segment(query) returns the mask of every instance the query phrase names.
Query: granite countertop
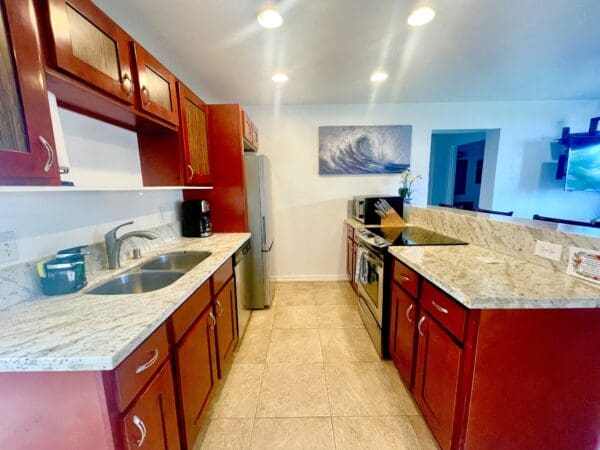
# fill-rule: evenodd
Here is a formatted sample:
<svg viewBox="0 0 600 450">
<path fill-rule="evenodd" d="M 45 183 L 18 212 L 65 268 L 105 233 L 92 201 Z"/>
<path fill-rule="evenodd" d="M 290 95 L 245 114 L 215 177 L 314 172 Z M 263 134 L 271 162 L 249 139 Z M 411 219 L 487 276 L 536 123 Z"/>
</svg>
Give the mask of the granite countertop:
<svg viewBox="0 0 600 450">
<path fill-rule="evenodd" d="M 395 257 L 420 274 L 468 308 L 473 309 L 595 308 L 600 308 L 600 287 L 556 271 L 474 245 L 448 246 L 389 247 L 389 252 Z"/>
<path fill-rule="evenodd" d="M 361 222 L 353 218 L 349 217 L 348 217 L 346 218 L 345 219 L 345 223 L 356 229 L 365 228 L 365 225 Z"/>
<path fill-rule="evenodd" d="M 142 261 L 127 261 L 122 269 L 102 272 L 85 290 L 89 290 L 105 280 L 130 269 L 157 255 L 174 251 L 209 251 L 213 254 L 172 284 L 162 289 L 141 294 L 99 296 L 82 293 L 58 297 L 46 297 L 33 301 L 22 302 L 0 312 L 0 372 L 112 370 L 117 366 L 172 314 L 179 306 L 249 239 L 250 233 L 220 233 L 207 238 L 180 238 L 173 240 L 145 255 Z"/>
</svg>

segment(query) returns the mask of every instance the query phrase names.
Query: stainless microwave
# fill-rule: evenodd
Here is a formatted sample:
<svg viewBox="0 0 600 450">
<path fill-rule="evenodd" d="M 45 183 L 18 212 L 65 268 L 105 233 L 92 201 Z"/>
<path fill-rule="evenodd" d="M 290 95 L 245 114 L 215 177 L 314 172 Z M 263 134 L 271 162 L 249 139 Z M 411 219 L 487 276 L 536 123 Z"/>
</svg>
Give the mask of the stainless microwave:
<svg viewBox="0 0 600 450">
<path fill-rule="evenodd" d="M 368 195 L 370 196 L 353 196 L 353 217 L 359 221 L 366 225 L 377 225 L 381 223 L 381 219 L 375 211 L 375 204 L 381 199 L 385 199 L 396 211 L 402 218 L 403 214 L 403 197 L 397 196 Z"/>
</svg>

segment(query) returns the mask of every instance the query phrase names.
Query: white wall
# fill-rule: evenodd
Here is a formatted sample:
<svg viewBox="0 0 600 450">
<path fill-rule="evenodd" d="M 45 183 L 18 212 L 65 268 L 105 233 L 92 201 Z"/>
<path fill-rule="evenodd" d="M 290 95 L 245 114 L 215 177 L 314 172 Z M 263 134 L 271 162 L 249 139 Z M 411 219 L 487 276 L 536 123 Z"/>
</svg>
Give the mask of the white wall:
<svg viewBox="0 0 600 450">
<path fill-rule="evenodd" d="M 261 151 L 272 159 L 275 234 L 274 259 L 274 277 L 281 278 L 343 278 L 345 273 L 343 223 L 347 200 L 357 194 L 383 193 L 396 194 L 398 187 L 398 175 L 368 176 L 335 176 L 319 177 L 318 172 L 318 127 L 326 125 L 361 125 L 408 124 L 413 126 L 412 149 L 412 171 L 425 177 L 415 184 L 416 192 L 413 198 L 416 204 L 426 204 L 432 129 L 500 129 L 496 184 L 492 207 L 499 209 L 514 210 L 517 216 L 531 216 L 532 209 L 539 204 L 541 197 L 547 197 L 548 213 L 567 214 L 576 205 L 581 205 L 581 213 L 588 217 L 600 216 L 600 193 L 562 192 L 559 182 L 540 193 L 538 187 L 542 160 L 551 161 L 548 141 L 559 136 L 563 126 L 571 126 L 575 131 L 587 129 L 590 117 L 597 115 L 600 108 L 600 101 L 558 102 L 434 103 L 371 105 L 300 105 L 250 106 L 246 109 L 259 128 Z M 527 165 L 534 157 L 537 161 L 532 168 Z"/>
</svg>

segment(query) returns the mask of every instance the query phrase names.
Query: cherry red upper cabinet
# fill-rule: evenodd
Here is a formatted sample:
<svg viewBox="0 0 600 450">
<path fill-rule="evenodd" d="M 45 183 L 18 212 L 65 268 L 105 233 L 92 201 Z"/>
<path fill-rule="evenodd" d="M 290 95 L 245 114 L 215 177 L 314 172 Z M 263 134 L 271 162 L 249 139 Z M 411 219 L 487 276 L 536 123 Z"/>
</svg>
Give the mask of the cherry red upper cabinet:
<svg viewBox="0 0 600 450">
<path fill-rule="evenodd" d="M 131 57 L 129 44 L 132 38 L 89 0 L 48 0 L 49 29 L 52 42 L 49 51 L 50 60 L 57 68 L 129 104 L 135 104 L 135 90 L 130 65 Z"/>
<path fill-rule="evenodd" d="M 35 12 L 31 0 L 6 0 L 0 3 L 0 101 L 1 105 L 0 136 L 0 184 L 29 184 L 52 185 L 60 184 L 58 165 L 54 148 L 54 139 L 46 90 L 46 85 Z"/>
<path fill-rule="evenodd" d="M 179 81 L 178 86 L 180 113 L 181 136 L 184 161 L 185 177 L 186 184 L 191 185 L 205 185 L 211 183 L 211 178 L 210 163 L 208 141 L 208 108 L 204 102 L 188 88 Z"/>
<path fill-rule="evenodd" d="M 137 43 L 132 43 L 134 51 L 137 73 L 137 86 L 139 97 L 139 106 L 141 109 L 175 125 L 179 124 L 178 100 L 176 87 L 177 81 L 176 77 L 153 56 Z"/>
</svg>

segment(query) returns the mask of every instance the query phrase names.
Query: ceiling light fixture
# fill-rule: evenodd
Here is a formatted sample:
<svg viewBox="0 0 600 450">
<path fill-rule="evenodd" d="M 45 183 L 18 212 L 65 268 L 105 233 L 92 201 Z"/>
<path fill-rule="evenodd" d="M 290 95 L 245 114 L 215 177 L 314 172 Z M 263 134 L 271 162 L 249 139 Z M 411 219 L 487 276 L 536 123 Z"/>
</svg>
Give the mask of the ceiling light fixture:
<svg viewBox="0 0 600 450">
<path fill-rule="evenodd" d="M 373 73 L 370 78 L 371 81 L 374 82 L 382 82 L 388 79 L 388 74 L 384 72 L 379 71 L 374 73 Z"/>
<path fill-rule="evenodd" d="M 275 73 L 272 77 L 272 81 L 276 83 L 284 83 L 288 81 L 290 79 L 289 78 L 286 74 L 282 73 Z"/>
<path fill-rule="evenodd" d="M 428 7 L 422 7 L 413 11 L 408 18 L 407 23 L 411 26 L 415 27 L 424 25 L 432 21 L 435 16 L 435 12 L 432 8 Z"/>
<path fill-rule="evenodd" d="M 263 27 L 268 29 L 272 29 L 281 26 L 283 19 L 280 13 L 274 9 L 270 8 L 262 11 L 258 14 L 257 19 L 258 23 Z"/>
</svg>

